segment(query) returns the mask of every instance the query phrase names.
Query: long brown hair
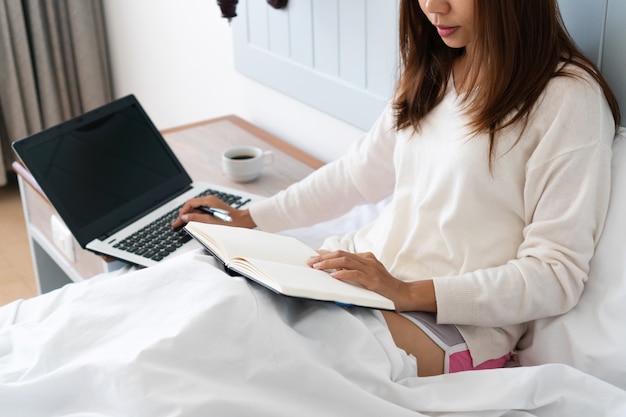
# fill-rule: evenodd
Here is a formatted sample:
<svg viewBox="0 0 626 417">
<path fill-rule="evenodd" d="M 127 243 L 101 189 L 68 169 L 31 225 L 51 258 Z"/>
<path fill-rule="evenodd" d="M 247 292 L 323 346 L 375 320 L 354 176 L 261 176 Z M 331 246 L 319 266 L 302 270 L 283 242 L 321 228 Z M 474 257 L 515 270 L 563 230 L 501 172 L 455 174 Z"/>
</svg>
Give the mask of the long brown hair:
<svg viewBox="0 0 626 417">
<path fill-rule="evenodd" d="M 595 65 L 577 48 L 565 28 L 556 0 L 466 0 L 475 2 L 476 14 L 476 44 L 473 57 L 468 57 L 472 63 L 480 62 L 480 78 L 490 81 L 478 86 L 478 75 L 474 72 L 469 72 L 468 92 L 465 96 L 467 113 L 473 133 L 488 132 L 491 140 L 490 151 L 490 167 L 493 159 L 497 132 L 520 121 L 526 125 L 530 112 L 548 83 L 554 76 L 573 76 L 562 68 L 567 64 L 573 64 L 588 72 L 600 85 L 608 102 L 617 127 L 620 121 L 619 105 L 609 86 Z M 396 129 L 402 129 L 410 126 L 419 131 L 421 121 L 443 98 L 456 59 L 465 54 L 465 48 L 453 49 L 446 45 L 421 9 L 417 0 L 401 0 L 399 30 L 401 75 L 395 92 L 394 103 Z"/>
</svg>

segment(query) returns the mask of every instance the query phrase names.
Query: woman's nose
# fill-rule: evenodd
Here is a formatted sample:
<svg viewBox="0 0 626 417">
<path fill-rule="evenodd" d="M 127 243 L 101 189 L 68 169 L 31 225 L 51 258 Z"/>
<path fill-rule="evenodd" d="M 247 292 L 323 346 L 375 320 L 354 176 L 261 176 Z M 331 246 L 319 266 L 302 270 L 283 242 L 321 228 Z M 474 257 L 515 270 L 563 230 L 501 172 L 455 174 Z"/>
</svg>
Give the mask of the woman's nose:
<svg viewBox="0 0 626 417">
<path fill-rule="evenodd" d="M 448 0 L 426 0 L 424 4 L 424 10 L 426 13 L 439 14 L 443 14 L 448 13 L 450 9 L 450 5 Z M 466 0 L 469 1 L 471 0 Z"/>
</svg>

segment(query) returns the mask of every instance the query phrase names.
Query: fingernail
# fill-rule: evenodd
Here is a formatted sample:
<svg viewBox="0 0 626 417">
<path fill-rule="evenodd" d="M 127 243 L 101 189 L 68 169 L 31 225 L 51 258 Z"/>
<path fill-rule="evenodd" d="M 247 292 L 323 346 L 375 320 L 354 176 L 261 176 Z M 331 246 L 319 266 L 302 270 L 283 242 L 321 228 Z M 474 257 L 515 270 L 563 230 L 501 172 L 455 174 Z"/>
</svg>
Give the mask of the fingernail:
<svg viewBox="0 0 626 417">
<path fill-rule="evenodd" d="M 181 220 L 185 221 L 186 223 L 188 220 L 188 215 L 185 214 L 181 216 Z"/>
</svg>

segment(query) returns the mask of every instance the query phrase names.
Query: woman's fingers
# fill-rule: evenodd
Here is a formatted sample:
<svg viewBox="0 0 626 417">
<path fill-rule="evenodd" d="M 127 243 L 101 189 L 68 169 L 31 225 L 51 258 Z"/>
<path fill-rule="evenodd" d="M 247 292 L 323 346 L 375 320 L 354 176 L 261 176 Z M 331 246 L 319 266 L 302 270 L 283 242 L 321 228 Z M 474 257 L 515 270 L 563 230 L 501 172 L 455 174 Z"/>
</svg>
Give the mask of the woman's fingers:
<svg viewBox="0 0 626 417">
<path fill-rule="evenodd" d="M 367 288 L 378 292 L 385 291 L 385 287 L 395 286 L 398 280 L 391 276 L 384 266 L 379 262 L 373 254 L 369 253 L 363 253 L 355 254 L 343 251 L 336 251 L 319 255 L 309 259 L 309 265 L 314 268 L 329 271 L 333 277 L 345 281 L 355 282 Z"/>
<path fill-rule="evenodd" d="M 190 221 L 199 221 L 209 223 L 224 223 L 210 215 L 197 210 L 198 207 L 204 206 L 224 209 L 229 211 L 236 210 L 218 198 L 213 196 L 209 196 L 207 197 L 201 197 L 188 200 L 182 207 L 176 220 L 172 224 L 173 229 L 183 226 Z"/>
</svg>

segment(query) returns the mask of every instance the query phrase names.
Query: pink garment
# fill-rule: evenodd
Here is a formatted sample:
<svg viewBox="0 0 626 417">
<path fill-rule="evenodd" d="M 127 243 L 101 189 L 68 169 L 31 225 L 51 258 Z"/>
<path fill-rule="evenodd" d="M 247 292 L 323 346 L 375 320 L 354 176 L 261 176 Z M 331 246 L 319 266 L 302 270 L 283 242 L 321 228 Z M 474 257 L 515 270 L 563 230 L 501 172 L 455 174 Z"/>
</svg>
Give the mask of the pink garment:
<svg viewBox="0 0 626 417">
<path fill-rule="evenodd" d="M 448 358 L 449 361 L 448 366 L 448 373 L 452 373 L 465 371 L 503 368 L 510 358 L 509 353 L 497 359 L 488 360 L 475 367 L 472 364 L 472 358 L 468 349 L 451 354 Z"/>
</svg>

